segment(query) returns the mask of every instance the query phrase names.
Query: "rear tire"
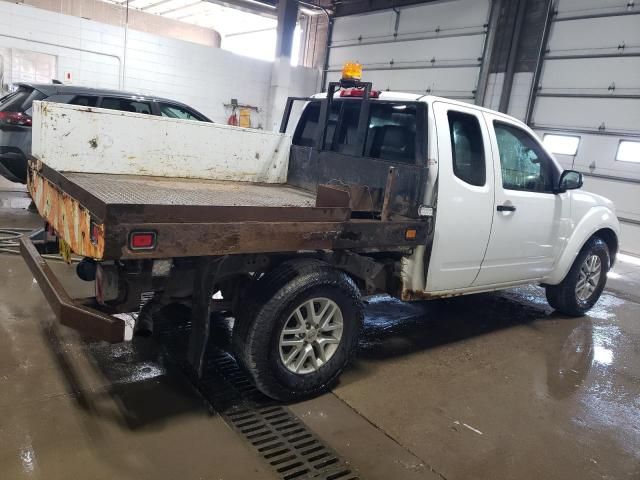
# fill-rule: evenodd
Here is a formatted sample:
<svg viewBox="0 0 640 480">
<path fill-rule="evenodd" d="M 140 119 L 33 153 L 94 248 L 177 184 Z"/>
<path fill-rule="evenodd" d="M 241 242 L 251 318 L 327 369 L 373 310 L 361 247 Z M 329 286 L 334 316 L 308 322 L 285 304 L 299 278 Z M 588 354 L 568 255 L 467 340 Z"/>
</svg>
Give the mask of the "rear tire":
<svg viewBox="0 0 640 480">
<path fill-rule="evenodd" d="M 597 302 L 604 288 L 610 264 L 610 256 L 608 248 L 605 242 L 599 238 L 595 237 L 588 241 L 579 253 L 568 273 L 559 285 L 546 285 L 546 295 L 549 305 L 558 311 L 571 316 L 582 316 Z"/>
<path fill-rule="evenodd" d="M 284 263 L 258 280 L 245 294 L 245 306 L 237 316 L 233 334 L 233 349 L 237 360 L 252 378 L 258 388 L 269 397 L 283 401 L 293 401 L 317 395 L 329 389 L 339 376 L 349 361 L 355 348 L 363 317 L 363 307 L 358 289 L 353 281 L 344 273 L 319 260 L 303 259 Z"/>
</svg>

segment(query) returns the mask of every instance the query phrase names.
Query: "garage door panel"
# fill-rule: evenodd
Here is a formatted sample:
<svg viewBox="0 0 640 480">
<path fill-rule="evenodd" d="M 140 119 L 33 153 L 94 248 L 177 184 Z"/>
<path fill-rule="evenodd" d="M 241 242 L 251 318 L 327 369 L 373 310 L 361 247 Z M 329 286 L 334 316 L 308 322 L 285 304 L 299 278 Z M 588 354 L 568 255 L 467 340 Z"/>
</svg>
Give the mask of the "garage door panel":
<svg viewBox="0 0 640 480">
<path fill-rule="evenodd" d="M 387 37 L 393 37 L 393 33 L 395 24 L 395 15 L 392 10 L 385 10 L 385 11 L 361 15 L 341 17 L 335 19 L 332 33 L 332 45 L 337 45 Z"/>
<path fill-rule="evenodd" d="M 466 0 L 459 0 L 432 4 L 426 4 L 408 7 L 401 9 L 398 31 L 399 35 L 414 34 L 418 32 L 432 32 L 438 29 L 441 33 L 463 33 L 467 31 L 476 31 L 481 28 L 487 23 L 489 7 L 489 0 L 470 2 Z"/>
<path fill-rule="evenodd" d="M 623 0 L 560 0 L 554 3 L 556 13 L 553 17 L 535 98 L 531 121 L 534 127 L 551 127 L 551 131 L 537 130 L 541 137 L 546 133 L 571 135 L 581 137 L 576 155 L 555 155 L 564 168 L 574 168 L 585 173 L 585 189 L 609 198 L 614 202 L 622 225 L 621 240 L 624 249 L 640 255 L 640 226 L 633 223 L 640 221 L 640 163 L 616 161 L 616 156 L 621 140 L 639 141 L 640 127 L 640 48 L 640 16 L 630 2 Z"/>
<path fill-rule="evenodd" d="M 423 63 L 427 66 L 434 59 L 436 64 L 449 64 L 447 65 L 477 63 L 482 54 L 484 35 L 420 40 L 378 44 L 373 48 L 368 45 L 362 45 L 350 47 L 331 48 L 329 62 L 329 68 L 341 68 L 346 61 L 358 61 L 365 67 L 372 67 L 389 66 L 392 61 L 394 65 L 399 66 Z"/>
<path fill-rule="evenodd" d="M 617 215 L 621 217 L 640 221 L 640 185 L 636 183 L 601 178 L 589 176 L 584 176 L 584 190 L 594 192 L 605 196 L 614 202 Z"/>
<path fill-rule="evenodd" d="M 635 255 L 640 255 L 640 225 L 625 222 L 621 222 L 620 251 L 625 253 L 629 253 Z"/>
<path fill-rule="evenodd" d="M 330 46 L 328 80 L 338 80 L 342 65 L 348 61 L 357 61 L 364 66 L 364 80 L 372 81 L 376 89 L 440 95 L 463 100 L 473 100 L 478 82 L 490 9 L 490 0 L 451 0 L 419 4 L 365 14 L 336 18 Z"/>
<path fill-rule="evenodd" d="M 372 81 L 374 89 L 381 90 L 401 91 L 403 92 L 425 94 L 429 93 L 449 97 L 470 97 L 475 87 L 480 67 L 470 67 L 468 68 L 439 68 L 396 70 L 380 70 L 365 72 L 363 76 L 365 81 Z M 327 78 L 331 81 L 338 81 L 340 77 L 340 72 L 330 72 Z"/>
<path fill-rule="evenodd" d="M 575 168 L 583 172 L 629 179 L 640 180 L 640 163 L 618 161 L 615 159 L 619 142 L 623 140 L 639 141 L 637 138 L 608 136 L 592 134 L 579 134 L 567 132 L 566 135 L 579 135 L 580 141 L 576 156 L 562 155 L 554 155 L 566 169 Z M 637 191 L 636 195 L 640 195 L 640 184 L 634 187 Z M 539 136 L 543 138 L 545 133 L 550 132 L 538 131 Z M 640 197 L 638 197 L 638 208 L 640 211 Z M 553 132 L 553 134 L 562 134 L 562 132 Z"/>
<path fill-rule="evenodd" d="M 558 15 L 559 18 L 569 15 L 580 15 L 599 14 L 623 12 L 627 11 L 627 0 L 562 0 L 557 7 Z"/>
<path fill-rule="evenodd" d="M 544 62 L 540 84 L 542 93 L 559 93 L 563 92 L 582 93 L 607 93 L 610 86 L 614 84 L 615 90 L 611 93 L 620 94 L 640 94 L 640 57 L 611 57 L 605 58 L 550 60 Z"/>
<path fill-rule="evenodd" d="M 626 45 L 623 53 L 640 52 L 640 32 L 638 15 L 631 15 L 575 20 L 558 22 L 554 22 L 552 28 L 548 46 L 549 54 L 553 55 L 562 54 L 584 54 L 594 53 L 595 48 L 599 54 L 614 53 L 621 53 L 618 49 L 618 45 Z"/>
<path fill-rule="evenodd" d="M 549 126 L 570 128 L 591 129 L 597 130 L 604 123 L 607 130 L 635 133 L 640 127 L 640 100 L 604 98 L 561 98 L 537 96 L 533 116 L 533 123 L 538 126 Z"/>
</svg>

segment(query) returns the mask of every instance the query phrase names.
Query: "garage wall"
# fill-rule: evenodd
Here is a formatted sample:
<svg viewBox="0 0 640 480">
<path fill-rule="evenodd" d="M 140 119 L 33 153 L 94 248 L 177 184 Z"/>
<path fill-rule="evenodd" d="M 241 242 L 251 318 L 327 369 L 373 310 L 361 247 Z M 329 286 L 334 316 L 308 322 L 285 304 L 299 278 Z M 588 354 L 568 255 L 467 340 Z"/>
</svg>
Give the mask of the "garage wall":
<svg viewBox="0 0 640 480">
<path fill-rule="evenodd" d="M 372 81 L 376 89 L 439 95 L 474 102 L 481 68 L 490 8 L 490 0 L 452 0 L 398 8 L 335 18 L 330 45 L 327 80 L 334 81 L 339 79 L 342 66 L 346 61 L 357 61 L 362 64 L 366 81 Z"/>
<path fill-rule="evenodd" d="M 620 219 L 623 223 L 622 250 L 640 255 L 640 163 L 624 162 L 615 159 L 620 140 L 640 141 L 640 6 L 634 6 L 626 0 L 561 0 L 556 4 L 557 12 L 552 18 L 544 57 L 539 77 L 530 124 L 541 135 L 555 133 L 579 136 L 580 142 L 576 155 L 556 155 L 565 168 L 574 168 L 586 174 L 585 188 L 613 199 Z"/>
<path fill-rule="evenodd" d="M 271 63 L 243 57 L 218 49 L 129 29 L 127 37 L 127 51 L 126 62 L 124 56 L 124 29 L 118 27 L 22 5 L 0 1 L 0 47 L 11 48 L 48 54 L 57 56 L 57 77 L 62 80 L 67 72 L 72 72 L 74 84 L 92 87 L 120 89 L 161 96 L 181 101 L 201 111 L 216 122 L 225 122 L 230 112 L 223 107 L 223 103 L 229 103 L 231 98 L 237 98 L 239 102 L 257 106 L 262 110 L 252 120 L 255 125 L 266 125 L 266 109 L 268 105 L 272 67 Z M 315 82 L 307 86 L 309 75 L 315 78 L 319 75 L 315 70 L 305 69 L 310 71 L 292 75 L 292 87 L 297 93 L 312 94 L 316 88 Z"/>
</svg>

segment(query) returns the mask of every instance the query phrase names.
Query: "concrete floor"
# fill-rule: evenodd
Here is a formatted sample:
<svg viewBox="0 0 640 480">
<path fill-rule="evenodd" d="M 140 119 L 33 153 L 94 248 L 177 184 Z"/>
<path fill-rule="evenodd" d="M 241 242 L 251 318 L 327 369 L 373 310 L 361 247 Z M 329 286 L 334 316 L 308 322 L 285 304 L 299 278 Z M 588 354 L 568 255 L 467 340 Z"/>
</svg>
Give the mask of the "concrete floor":
<svg viewBox="0 0 640 480">
<path fill-rule="evenodd" d="M 542 288 L 530 287 L 440 301 L 406 304 L 384 297 L 371 299 L 358 356 L 333 393 L 290 407 L 312 430 L 353 465 L 363 479 L 512 479 L 640 479 L 640 264 L 620 262 L 610 277 L 610 289 L 587 317 L 577 319 L 558 316 L 546 305 Z M 0 254 L 0 479 L 40 478 L 50 480 L 76 478 L 107 479 L 244 479 L 277 478 L 267 465 L 217 416 L 211 414 L 183 375 L 164 362 L 153 340 L 137 339 L 131 344 L 111 346 L 87 341 L 65 327 L 60 327 L 20 257 Z M 0 228 L 38 226 L 39 218 L 23 209 L 29 203 L 24 194 L 0 192 Z M 75 278 L 71 266 L 54 265 L 69 290 L 83 296 L 88 285 Z"/>
</svg>

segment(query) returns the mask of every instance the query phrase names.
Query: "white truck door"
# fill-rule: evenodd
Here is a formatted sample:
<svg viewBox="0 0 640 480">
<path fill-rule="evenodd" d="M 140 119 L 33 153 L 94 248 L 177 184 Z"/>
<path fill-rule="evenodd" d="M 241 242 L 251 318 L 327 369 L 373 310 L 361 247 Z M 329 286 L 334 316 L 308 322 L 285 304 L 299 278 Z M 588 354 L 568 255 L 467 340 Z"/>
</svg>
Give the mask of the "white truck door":
<svg viewBox="0 0 640 480">
<path fill-rule="evenodd" d="M 500 284 L 540 279 L 549 274 L 561 250 L 568 227 L 567 222 L 569 215 L 569 203 L 567 194 L 555 194 L 554 190 L 559 180 L 560 170 L 533 135 L 511 120 L 501 116 L 485 113 L 494 156 L 495 186 L 495 203 L 490 241 L 481 269 L 474 286 Z"/>
<path fill-rule="evenodd" d="M 464 107 L 440 101 L 432 103 L 438 152 L 438 195 L 434 239 L 428 269 L 426 291 L 433 292 L 469 287 L 478 274 L 489 241 L 494 204 L 494 178 L 492 157 L 487 127 L 481 112 L 471 107 Z"/>
</svg>

